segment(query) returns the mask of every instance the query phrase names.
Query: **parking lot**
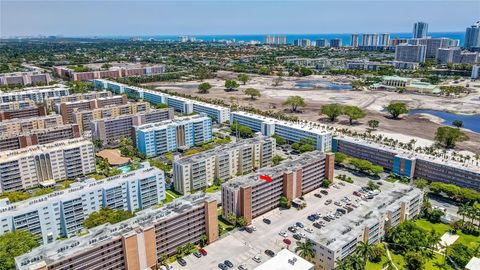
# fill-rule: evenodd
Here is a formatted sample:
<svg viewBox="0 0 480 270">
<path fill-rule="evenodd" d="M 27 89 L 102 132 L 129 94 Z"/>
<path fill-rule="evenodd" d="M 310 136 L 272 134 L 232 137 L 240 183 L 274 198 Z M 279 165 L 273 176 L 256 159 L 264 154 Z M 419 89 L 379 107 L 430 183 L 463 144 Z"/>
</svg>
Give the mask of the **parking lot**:
<svg viewBox="0 0 480 270">
<path fill-rule="evenodd" d="M 321 199 L 313 194 L 319 193 L 319 189 L 304 196 L 307 205 L 302 211 L 292 207 L 291 209 L 277 209 L 253 220 L 253 225 L 257 230 L 249 234 L 246 230 L 233 232 L 213 243 L 205 248 L 208 253 L 205 257 L 198 258 L 192 255 L 185 258 L 187 264 L 184 268 L 176 262 L 173 265 L 175 269 L 196 269 L 203 270 L 220 269 L 217 265 L 227 259 L 234 264 L 233 269 L 238 269 L 239 265 L 244 265 L 249 269 L 253 269 L 270 258 L 265 252 L 265 250 L 271 250 L 276 253 L 283 248 L 288 248 L 293 251 L 297 240 L 293 239 L 293 233 L 288 231 L 288 227 L 293 226 L 297 222 L 303 223 L 306 227 L 297 231 L 306 234 L 310 233 L 306 230 L 323 230 L 312 226 L 313 222 L 308 220 L 307 217 L 312 214 L 317 214 L 326 215 L 335 211 L 339 207 L 333 203 L 347 195 L 353 203 L 358 197 L 352 195 L 353 191 L 358 190 L 360 186 L 344 183 L 344 186 L 336 184 L 337 188 L 331 186 L 328 190 L 328 195 L 322 195 Z M 271 222 L 270 226 L 263 222 L 263 218 L 268 218 Z M 254 256 L 259 256 L 261 261 L 259 264 L 253 260 Z M 282 241 L 288 239 L 293 243 L 289 246 Z M 286 232 L 287 237 L 285 238 L 279 235 L 280 232 Z M 332 203 L 325 205 L 326 200 L 332 200 Z"/>
</svg>

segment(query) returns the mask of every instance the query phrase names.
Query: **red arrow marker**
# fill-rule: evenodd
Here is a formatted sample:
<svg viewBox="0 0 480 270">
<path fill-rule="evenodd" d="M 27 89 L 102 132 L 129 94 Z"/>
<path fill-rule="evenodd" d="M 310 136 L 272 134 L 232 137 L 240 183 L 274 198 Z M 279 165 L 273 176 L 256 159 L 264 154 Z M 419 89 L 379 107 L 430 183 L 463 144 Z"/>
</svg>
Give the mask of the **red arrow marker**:
<svg viewBox="0 0 480 270">
<path fill-rule="evenodd" d="M 260 176 L 259 178 L 264 181 L 267 182 L 273 181 L 272 180 L 272 178 L 270 176 L 266 175 L 260 175 Z"/>
</svg>

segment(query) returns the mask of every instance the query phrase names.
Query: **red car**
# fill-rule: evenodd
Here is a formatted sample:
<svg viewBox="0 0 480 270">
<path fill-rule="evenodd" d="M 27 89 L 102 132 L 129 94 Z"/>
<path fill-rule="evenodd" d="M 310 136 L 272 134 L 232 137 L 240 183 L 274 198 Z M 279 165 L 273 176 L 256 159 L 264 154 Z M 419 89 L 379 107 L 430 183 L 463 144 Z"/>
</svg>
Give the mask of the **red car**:
<svg viewBox="0 0 480 270">
<path fill-rule="evenodd" d="M 287 239 L 283 239 L 283 241 L 285 244 L 290 245 L 291 244 L 291 240 Z"/>
<path fill-rule="evenodd" d="M 200 250 L 199 248 L 199 252 L 204 256 L 207 256 L 207 251 L 205 249 L 201 248 Z"/>
</svg>

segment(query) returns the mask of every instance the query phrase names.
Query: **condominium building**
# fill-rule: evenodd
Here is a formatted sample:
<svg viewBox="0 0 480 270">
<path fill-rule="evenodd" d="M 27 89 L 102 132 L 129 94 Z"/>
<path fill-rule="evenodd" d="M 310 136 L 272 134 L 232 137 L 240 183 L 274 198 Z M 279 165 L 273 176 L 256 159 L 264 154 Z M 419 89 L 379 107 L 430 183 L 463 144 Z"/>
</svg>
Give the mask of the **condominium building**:
<svg viewBox="0 0 480 270">
<path fill-rule="evenodd" d="M 251 224 L 252 219 L 272 210 L 278 207 L 281 196 L 285 196 L 290 200 L 297 198 L 320 187 L 325 178 L 333 182 L 334 159 L 334 153 L 325 154 L 318 151 L 314 151 L 302 155 L 296 159 L 282 162 L 281 164 L 271 168 L 263 168 L 258 170 L 253 174 L 239 177 L 222 184 L 222 217 L 227 218 L 230 213 L 244 217 L 248 224 Z M 260 179 L 260 175 L 268 175 L 272 180 L 267 182 Z"/>
<path fill-rule="evenodd" d="M 428 34 L 428 24 L 424 22 L 416 22 L 415 24 L 414 22 L 413 33 L 413 38 L 426 38 Z"/>
<path fill-rule="evenodd" d="M 0 136 L 0 151 L 13 150 L 23 148 L 34 145 L 40 144 L 40 145 L 62 140 L 77 138 L 81 137 L 81 133 L 77 124 L 73 124 L 71 125 L 58 126 L 45 129 L 37 129 L 29 131 L 18 133 L 2 133 Z"/>
<path fill-rule="evenodd" d="M 472 68 L 471 79 L 475 80 L 479 78 L 480 76 L 480 65 L 473 65 Z M 0 122 L 0 126 L 1 128 L 1 124 Z"/>
<path fill-rule="evenodd" d="M 423 45 L 399 44 L 401 45 L 399 45 L 395 46 L 395 60 L 397 61 L 408 62 L 416 62 L 421 63 L 425 62 L 426 56 L 426 52 L 427 46 Z"/>
<path fill-rule="evenodd" d="M 63 121 L 61 115 L 50 114 L 52 115 L 49 115 L 38 117 L 27 118 L 13 119 L 0 122 L 0 133 L 15 133 L 26 132 L 30 130 L 40 129 L 44 129 L 58 126 L 63 124 Z"/>
<path fill-rule="evenodd" d="M 374 34 L 362 34 L 362 46 L 378 46 L 379 42 L 378 35 L 377 33 L 372 33 Z"/>
<path fill-rule="evenodd" d="M 325 57 L 315 58 L 299 58 L 295 57 L 293 58 L 286 59 L 285 58 L 284 63 L 289 63 L 305 67 L 314 68 L 318 70 L 323 69 L 344 67 L 345 65 L 345 59 L 343 58 L 336 58 L 334 59 Z"/>
<path fill-rule="evenodd" d="M 207 142 L 212 139 L 212 122 L 209 117 L 201 115 L 197 115 L 189 117 L 182 117 L 157 123 L 146 124 L 135 127 L 135 137 L 137 149 L 148 157 L 154 157 L 168 152 L 177 150 L 179 148 L 187 148 Z"/>
<path fill-rule="evenodd" d="M 197 154 L 177 160 L 173 163 L 173 177 L 175 190 L 183 194 L 189 193 L 203 189 L 213 184 L 215 179 L 225 181 L 237 175 L 243 175 L 259 168 L 271 166 L 275 147 L 275 140 L 264 136 L 243 140 L 233 143 L 219 146 L 213 149 Z"/>
<path fill-rule="evenodd" d="M 380 39 L 381 37 L 379 44 L 381 46 L 389 46 L 390 44 L 390 34 L 388 33 L 383 33 L 382 35 L 381 33 Z"/>
<path fill-rule="evenodd" d="M 322 152 L 327 152 L 331 150 L 331 133 L 318 127 L 311 123 L 305 123 L 287 122 L 240 111 L 231 113 L 230 123 L 237 123 L 241 125 L 250 127 L 255 132 L 260 132 L 266 136 L 271 136 L 275 134 L 285 139 L 290 142 L 308 142 L 313 144 L 316 149 Z"/>
<path fill-rule="evenodd" d="M 70 90 L 62 85 L 57 85 L 59 86 L 37 87 L 25 88 L 19 91 L 4 92 L 0 92 L 0 103 L 4 103 L 14 101 L 19 101 L 30 100 L 34 102 L 44 102 L 47 97 L 56 97 L 65 96 L 70 94 Z"/>
<path fill-rule="evenodd" d="M 131 138 L 135 139 L 133 127 L 146 124 L 161 122 L 167 120 L 173 119 L 174 115 L 173 109 L 169 108 L 167 109 L 152 110 L 147 112 L 142 112 L 134 114 L 123 115 L 115 117 L 109 117 L 90 121 L 90 128 L 92 132 L 92 138 L 101 140 L 105 143 L 117 142 L 123 138 Z"/>
<path fill-rule="evenodd" d="M 133 218 L 114 225 L 107 224 L 91 229 L 88 234 L 61 241 L 57 241 L 37 248 L 26 254 L 15 258 L 16 266 L 18 270 L 51 270 L 70 269 L 103 270 L 107 269 L 128 270 L 156 269 L 164 254 L 168 256 L 174 255 L 178 247 L 183 246 L 188 243 L 198 244 L 204 234 L 207 238 L 207 243 L 215 242 L 218 238 L 217 201 L 202 194 L 194 194 L 177 199 L 161 208 L 152 208 L 141 211 Z"/>
<path fill-rule="evenodd" d="M 413 218 L 420 213 L 423 196 L 421 190 L 396 183 L 392 190 L 382 192 L 369 202 L 362 202 L 353 211 L 329 223 L 321 230 L 306 234 L 306 238 L 314 244 L 314 253 L 313 262 L 315 265 L 315 269 L 332 270 L 337 267 L 337 263 L 353 253 L 361 241 L 373 245 L 377 244 L 384 236 L 388 228 L 392 228 L 405 221 Z"/>
<path fill-rule="evenodd" d="M 105 80 L 93 80 L 94 84 L 97 89 L 108 89 L 117 94 L 127 94 L 129 97 L 134 98 L 142 99 L 156 105 L 157 104 L 165 104 L 175 109 L 175 111 L 185 114 L 199 113 L 203 113 L 212 118 L 212 120 L 218 123 L 223 123 L 229 120 L 230 109 L 225 107 L 220 106 L 171 95 L 138 87 L 130 86 Z"/>
<path fill-rule="evenodd" d="M 421 178 L 431 181 L 435 181 L 458 185 L 458 186 L 480 190 L 480 168 L 476 165 L 472 163 L 461 163 L 453 161 L 446 161 L 436 157 L 418 154 L 397 148 L 384 146 L 376 143 L 358 139 L 353 139 L 345 137 L 338 137 L 333 139 L 333 151 L 343 153 L 350 156 L 370 161 L 374 164 L 382 166 L 385 170 L 390 171 L 394 174 L 412 179 Z"/>
<path fill-rule="evenodd" d="M 286 36 L 275 36 L 269 35 L 265 37 L 265 44 L 269 44 L 274 45 L 272 44 L 281 45 L 285 45 L 286 43 Z"/>
<path fill-rule="evenodd" d="M 305 47 L 310 47 L 312 44 L 310 40 L 308 39 L 298 39 L 294 40 L 294 46 Z"/>
<path fill-rule="evenodd" d="M 56 181 L 66 179 L 73 179 L 76 177 L 95 172 L 95 158 L 93 148 L 93 144 L 89 141 L 79 138 L 67 140 L 57 141 L 49 144 L 32 146 L 16 150 L 0 152 L 0 193 L 31 188 L 39 186 L 52 186 Z"/>
<path fill-rule="evenodd" d="M 36 105 L 35 102 L 34 102 L 30 100 L 25 100 L 23 101 L 15 101 L 3 103 L 0 103 L 0 111 L 5 110 L 16 110 L 29 107 L 33 107 Z"/>
<path fill-rule="evenodd" d="M 464 47 L 468 49 L 472 49 L 477 48 L 477 50 L 480 46 L 480 21 L 477 21 L 469 27 L 466 28 L 465 38 L 465 42 Z"/>
<path fill-rule="evenodd" d="M 440 64 L 473 64 L 480 62 L 479 52 L 474 52 L 462 51 L 460 47 L 453 47 L 451 48 L 441 48 L 437 50 L 436 60 Z"/>
<path fill-rule="evenodd" d="M 380 69 L 380 67 L 390 66 L 386 63 L 379 62 L 375 62 L 364 60 L 362 61 L 348 61 L 347 64 L 347 69 L 358 70 L 363 70 L 376 71 Z"/>
<path fill-rule="evenodd" d="M 315 42 L 315 46 L 318 47 L 327 47 L 328 43 L 329 42 L 325 39 L 317 39 Z"/>
<path fill-rule="evenodd" d="M 350 37 L 350 46 L 353 48 L 357 48 L 359 45 L 359 35 L 357 34 L 351 34 Z"/>
<path fill-rule="evenodd" d="M 47 111 L 45 107 L 46 106 L 28 106 L 30 107 L 25 107 L 17 109 L 13 109 L 1 110 L 0 113 L 0 122 L 3 121 L 11 119 L 22 118 L 27 118 L 47 115 Z"/>
<path fill-rule="evenodd" d="M 40 237 L 42 243 L 46 244 L 54 241 L 60 237 L 71 237 L 84 228 L 83 222 L 90 214 L 103 208 L 107 208 L 132 212 L 159 204 L 165 199 L 165 184 L 163 171 L 151 166 L 146 162 L 141 169 L 100 180 L 88 179 L 81 182 L 73 183 L 69 189 L 54 192 L 54 193 L 7 205 L 0 207 L 0 212 L 3 216 L 0 220 L 0 234 L 23 229 L 27 230 Z"/>
<path fill-rule="evenodd" d="M 147 102 L 135 102 L 118 105 L 112 105 L 101 108 L 98 108 L 90 110 L 73 110 L 73 122 L 79 125 L 81 131 L 90 130 L 90 122 L 104 118 L 112 117 L 116 117 L 127 114 L 135 114 L 141 112 L 146 112 L 150 110 L 150 104 Z"/>
<path fill-rule="evenodd" d="M 338 48 L 342 47 L 342 39 L 338 38 L 333 38 L 335 39 L 330 39 L 330 47 L 334 48 Z"/>
<path fill-rule="evenodd" d="M 426 46 L 426 50 L 425 54 L 426 58 L 435 58 L 437 55 L 437 51 L 441 48 L 446 48 L 455 47 L 459 46 L 459 40 L 457 40 L 446 38 L 432 38 L 428 37 L 430 38 L 424 38 L 412 39 L 408 40 L 408 44 L 415 45 L 422 45 Z"/>
<path fill-rule="evenodd" d="M 18 72 L 3 74 L 0 75 L 0 85 L 24 85 L 22 86 L 31 85 L 48 85 L 52 79 L 48 73 L 42 73 L 35 71 L 31 71 L 29 72 Z"/>
<path fill-rule="evenodd" d="M 90 110 L 98 108 L 102 108 L 107 106 L 116 105 L 120 105 L 128 103 L 128 98 L 125 96 L 111 96 L 113 97 L 100 98 L 89 100 L 82 100 L 70 102 L 63 102 L 55 104 L 56 110 L 60 115 L 61 113 L 64 123 L 74 123 L 73 113 L 76 111 L 85 110 Z"/>
<path fill-rule="evenodd" d="M 109 63 L 110 67 L 106 70 L 102 68 L 102 64 L 93 64 L 83 65 L 88 71 L 76 71 L 75 68 L 70 67 L 66 66 L 61 66 L 53 67 L 54 72 L 59 76 L 68 78 L 72 80 L 78 80 L 87 81 L 96 79 L 113 78 L 129 77 L 138 76 L 145 76 L 163 73 L 165 72 L 165 65 L 146 66 L 138 64 L 128 63 Z"/>
<path fill-rule="evenodd" d="M 93 91 L 95 92 L 91 92 L 75 94 L 64 96 L 47 97 L 44 102 L 48 109 L 54 109 L 56 103 L 67 102 L 71 102 L 83 100 L 90 100 L 100 98 L 112 97 L 112 92 L 108 91 Z"/>
</svg>

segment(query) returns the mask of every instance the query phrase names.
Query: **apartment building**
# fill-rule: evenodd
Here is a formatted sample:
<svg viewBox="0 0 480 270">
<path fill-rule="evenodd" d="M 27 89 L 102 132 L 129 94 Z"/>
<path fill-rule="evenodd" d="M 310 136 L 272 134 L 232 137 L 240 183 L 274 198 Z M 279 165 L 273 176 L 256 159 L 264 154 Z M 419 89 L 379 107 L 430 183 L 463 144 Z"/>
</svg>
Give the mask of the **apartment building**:
<svg viewBox="0 0 480 270">
<path fill-rule="evenodd" d="M 428 46 L 424 45 L 401 44 L 396 46 L 395 47 L 395 61 L 408 62 L 416 62 L 421 63 L 425 62 L 426 56 L 427 47 Z"/>
<path fill-rule="evenodd" d="M 44 102 L 48 109 L 54 109 L 56 103 L 67 102 L 71 102 L 83 100 L 90 100 L 94 99 L 111 97 L 112 96 L 112 92 L 108 91 L 93 91 L 95 92 L 91 92 L 75 94 L 64 96 L 47 97 Z"/>
<path fill-rule="evenodd" d="M 195 115 L 188 117 L 182 117 L 157 123 L 146 124 L 135 127 L 135 137 L 137 149 L 148 157 L 154 157 L 166 153 L 170 151 L 174 151 L 180 148 L 187 148 L 207 142 L 212 139 L 212 121 L 209 117 L 201 115 Z"/>
<path fill-rule="evenodd" d="M 459 47 L 459 40 L 457 40 L 446 38 L 433 38 L 429 37 L 427 38 L 409 39 L 407 44 L 417 45 L 421 45 L 426 46 L 426 50 L 425 52 L 426 58 L 435 58 L 437 55 L 437 51 L 441 48 Z"/>
<path fill-rule="evenodd" d="M 121 105 L 112 105 L 101 108 L 98 108 L 90 110 L 73 110 L 73 122 L 79 125 L 81 131 L 90 130 L 90 122 L 104 118 L 115 117 L 128 114 L 134 114 L 142 112 L 146 112 L 150 110 L 150 104 L 147 102 L 136 102 L 132 103 L 128 103 Z"/>
<path fill-rule="evenodd" d="M 81 182 L 73 183 L 69 189 L 58 191 L 54 193 L 20 202 L 6 205 L 0 208 L 2 215 L 0 219 L 0 234 L 22 229 L 27 230 L 38 236 L 43 244 L 51 243 L 60 237 L 71 237 L 84 228 L 83 221 L 92 213 L 104 208 L 134 212 L 139 209 L 149 208 L 162 202 L 165 198 L 165 184 L 163 171 L 151 166 L 147 162 L 142 164 L 141 169 L 100 180 L 88 179 Z"/>
<path fill-rule="evenodd" d="M 435 181 L 458 185 L 458 186 L 480 190 L 480 168 L 475 163 L 461 163 L 450 160 L 446 161 L 436 157 L 413 153 L 399 148 L 385 146 L 372 142 L 359 139 L 355 139 L 344 137 L 335 137 L 332 143 L 334 152 L 340 152 L 350 156 L 370 161 L 374 164 L 382 166 L 385 170 L 390 171 L 394 174 L 412 179 L 421 178 L 431 181 Z"/>
<path fill-rule="evenodd" d="M 462 51 L 460 47 L 452 47 L 450 48 L 439 48 L 437 51 L 436 59 L 438 63 L 446 65 L 447 64 L 474 64 L 480 62 L 479 53 L 477 52 Z"/>
<path fill-rule="evenodd" d="M 94 84 L 97 89 L 108 89 L 117 94 L 127 94 L 129 97 L 134 98 L 142 99 L 156 105 L 157 104 L 166 104 L 182 114 L 203 113 L 212 118 L 212 120 L 218 123 L 222 123 L 227 122 L 230 118 L 230 109 L 225 107 L 175 96 L 170 95 L 150 90 L 109 81 L 105 80 L 94 80 Z"/>
<path fill-rule="evenodd" d="M 9 109 L 0 111 L 0 122 L 6 120 L 20 118 L 27 118 L 47 115 L 47 111 L 45 107 L 46 106 L 28 106 L 30 107 L 26 107 L 17 109 Z"/>
<path fill-rule="evenodd" d="M 0 103 L 3 103 L 15 101 L 21 101 L 30 100 L 37 103 L 44 102 L 47 97 L 55 97 L 66 96 L 70 94 L 70 90 L 61 84 L 56 86 L 40 87 L 35 87 L 25 88 L 19 91 L 3 92 L 0 93 Z"/>
<path fill-rule="evenodd" d="M 93 138 L 101 140 L 105 143 L 110 143 L 118 141 L 123 138 L 132 138 L 133 142 L 135 139 L 135 133 L 133 127 L 146 124 L 160 122 L 173 119 L 174 115 L 173 109 L 170 108 L 166 109 L 153 110 L 132 114 L 122 115 L 115 117 L 109 117 L 90 121 L 90 128 Z"/>
<path fill-rule="evenodd" d="M 79 176 L 95 172 L 95 159 L 92 142 L 81 138 L 59 141 L 43 145 L 30 146 L 22 149 L 0 152 L 0 193 L 4 192 L 27 189 L 39 186 L 50 186 L 55 184 L 55 181 L 66 179 L 74 179 Z"/>
<path fill-rule="evenodd" d="M 71 102 L 63 102 L 55 104 L 56 110 L 60 115 L 61 113 L 64 123 L 72 123 L 74 120 L 73 114 L 75 111 L 88 110 L 110 106 L 121 105 L 128 103 L 128 98 L 125 96 L 111 96 L 113 97 L 100 98 L 89 100 L 82 100 Z"/>
<path fill-rule="evenodd" d="M 35 106 L 35 102 L 34 102 L 30 100 L 25 100 L 23 101 L 15 101 L 3 103 L 0 103 L 0 111 L 7 110 L 16 110 Z"/>
<path fill-rule="evenodd" d="M 257 137 L 219 146 L 213 149 L 177 160 L 173 164 L 173 172 L 174 186 L 176 191 L 182 194 L 187 194 L 197 190 L 201 190 L 213 184 L 215 179 L 219 179 L 225 181 L 237 175 L 243 175 L 259 168 L 271 166 L 275 147 L 275 140 L 268 137 Z"/>
<path fill-rule="evenodd" d="M 34 145 L 40 144 L 40 145 L 62 140 L 77 138 L 81 137 L 81 133 L 77 124 L 73 124 L 71 125 L 66 125 L 53 127 L 45 129 L 37 129 L 25 132 L 17 133 L 3 133 L 0 136 L 0 151 L 13 150 L 23 148 Z"/>
<path fill-rule="evenodd" d="M 326 152 L 331 151 L 331 133 L 316 126 L 311 123 L 300 123 L 288 122 L 240 111 L 230 113 L 230 123 L 237 123 L 244 126 L 250 127 L 255 132 L 261 132 L 263 135 L 268 136 L 275 134 L 285 139 L 290 142 L 301 142 L 310 141 L 316 148 L 322 152 Z"/>
<path fill-rule="evenodd" d="M 0 85 L 36 85 L 40 84 L 47 85 L 50 83 L 51 79 L 50 75 L 47 73 L 41 73 L 37 71 L 32 71 L 28 72 L 18 72 L 3 74 L 0 75 Z"/>
<path fill-rule="evenodd" d="M 91 229 L 87 235 L 76 237 L 62 241 L 58 241 L 39 247 L 24 255 L 20 256 L 15 259 L 17 270 L 50 270 L 73 269 L 96 270 L 114 269 L 119 270 L 133 270 L 156 269 L 162 255 L 175 255 L 177 247 L 183 246 L 187 243 L 199 243 L 203 234 L 207 236 L 207 243 L 215 242 L 218 238 L 217 201 L 202 194 L 193 194 L 175 200 L 161 208 L 152 208 L 141 211 L 133 218 L 114 225 L 107 224 Z"/>
<path fill-rule="evenodd" d="M 75 71 L 75 68 L 70 67 L 66 66 L 59 66 L 53 67 L 54 72 L 59 76 L 68 78 L 72 80 L 77 80 L 88 81 L 96 79 L 113 78 L 129 77 L 140 76 L 145 76 L 159 74 L 164 73 L 166 69 L 165 65 L 161 65 L 147 66 L 141 64 L 129 63 L 107 63 L 111 66 L 106 69 L 102 68 L 102 64 L 88 64 L 83 66 L 89 70 L 83 72 L 79 71 Z"/>
<path fill-rule="evenodd" d="M 281 164 L 271 168 L 262 168 L 258 170 L 253 174 L 239 177 L 222 184 L 222 217 L 227 218 L 229 213 L 244 217 L 249 225 L 253 218 L 257 217 L 278 207 L 281 196 L 284 196 L 291 200 L 320 187 L 325 178 L 333 182 L 334 160 L 333 153 L 325 154 L 318 151 L 314 151 L 302 155 L 296 159 L 282 162 Z M 259 179 L 260 175 L 266 175 L 270 176 L 272 180 L 268 182 Z"/>
<path fill-rule="evenodd" d="M 57 115 L 51 114 L 53 115 L 49 115 L 38 117 L 27 118 L 13 119 L 0 122 L 0 133 L 5 134 L 26 132 L 30 130 L 43 129 L 63 125 L 63 121 L 61 115 Z"/>
<path fill-rule="evenodd" d="M 374 245 L 379 243 L 388 228 L 392 228 L 405 221 L 411 219 L 420 213 L 423 196 L 421 190 L 414 188 L 398 184 L 391 190 L 382 192 L 372 200 L 367 202 L 363 202 L 351 212 L 337 219 L 330 222 L 321 231 L 315 231 L 305 236 L 314 244 L 314 254 L 313 262 L 315 265 L 315 269 L 328 270 L 334 270 L 338 262 L 355 252 L 358 243 L 365 242 Z"/>
</svg>

